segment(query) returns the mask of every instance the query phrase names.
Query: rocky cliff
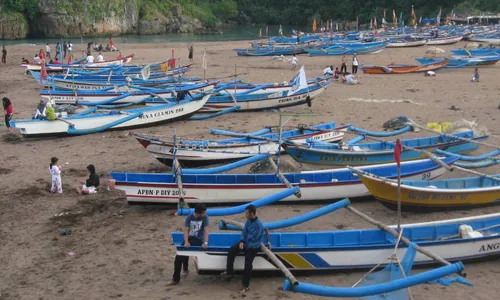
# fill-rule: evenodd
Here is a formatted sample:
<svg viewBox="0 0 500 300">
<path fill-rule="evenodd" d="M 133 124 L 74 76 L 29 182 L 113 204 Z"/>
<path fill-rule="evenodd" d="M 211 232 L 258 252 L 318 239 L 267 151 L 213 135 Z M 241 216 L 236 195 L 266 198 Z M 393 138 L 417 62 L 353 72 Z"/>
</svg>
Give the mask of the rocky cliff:
<svg viewBox="0 0 500 300">
<path fill-rule="evenodd" d="M 182 8 L 178 5 L 173 5 L 162 11 L 158 10 L 154 5 L 145 1 L 133 0 L 49 0 L 39 0 L 36 14 L 31 19 L 20 13 L 14 13 L 0 7 L 1 30 L 3 39 L 20 39 L 28 37 L 68 37 L 91 36 L 104 36 L 124 34 L 153 34 L 199 32 L 204 30 L 203 22 L 193 17 L 188 17 L 183 14 Z"/>
</svg>

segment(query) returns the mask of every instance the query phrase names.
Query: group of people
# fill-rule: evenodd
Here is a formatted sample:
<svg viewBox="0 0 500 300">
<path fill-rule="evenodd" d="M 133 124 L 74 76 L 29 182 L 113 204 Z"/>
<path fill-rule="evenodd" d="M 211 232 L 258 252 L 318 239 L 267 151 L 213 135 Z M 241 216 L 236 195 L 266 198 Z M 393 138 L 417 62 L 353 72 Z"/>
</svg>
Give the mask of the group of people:
<svg viewBox="0 0 500 300">
<path fill-rule="evenodd" d="M 100 180 L 94 165 L 91 164 L 86 167 L 89 173 L 89 177 L 84 181 L 80 181 L 76 187 L 77 193 L 81 195 L 84 194 L 95 194 L 100 184 Z M 57 157 L 52 157 L 49 166 L 49 172 L 51 176 L 51 185 L 50 192 L 54 194 L 63 194 L 61 172 L 62 174 L 62 167 L 58 164 L 59 160 Z"/>
<path fill-rule="evenodd" d="M 239 253 L 243 253 L 245 258 L 242 282 L 242 286 L 238 293 L 243 294 L 250 290 L 249 289 L 254 260 L 261 248 L 261 244 L 263 244 L 265 235 L 267 235 L 267 247 L 271 249 L 270 238 L 262 222 L 257 216 L 255 205 L 248 205 L 245 209 L 246 222 L 243 226 L 239 242 L 231 246 L 228 252 L 226 264 L 226 269 L 220 276 L 226 276 L 234 274 L 234 262 L 236 257 Z M 205 249 L 209 244 L 209 219 L 206 213 L 206 207 L 202 204 L 197 204 L 193 213 L 187 216 L 184 223 L 184 237 L 183 246 L 187 248 L 194 246 L 200 246 Z M 174 272 L 172 280 L 167 285 L 176 285 L 180 282 L 181 276 L 186 277 L 189 272 L 188 263 L 189 265 L 189 256 L 176 255 L 174 262 Z"/>
<path fill-rule="evenodd" d="M 355 74 L 357 74 L 358 69 L 359 65 L 359 61 L 355 53 L 352 59 L 352 73 L 347 73 L 347 59 L 345 55 L 343 55 L 340 71 L 338 67 L 335 67 L 335 71 L 333 66 L 326 66 L 322 73 L 326 76 L 331 75 L 335 79 L 347 84 L 352 85 L 360 84 L 359 80 L 355 79 Z"/>
<path fill-rule="evenodd" d="M 115 46 L 113 41 L 111 37 L 109 39 L 109 42 L 104 48 L 102 44 L 99 44 L 92 42 L 94 41 L 87 43 L 87 52 L 90 52 L 92 47 L 92 50 L 99 52 L 105 52 L 118 51 L 118 50 Z"/>
</svg>

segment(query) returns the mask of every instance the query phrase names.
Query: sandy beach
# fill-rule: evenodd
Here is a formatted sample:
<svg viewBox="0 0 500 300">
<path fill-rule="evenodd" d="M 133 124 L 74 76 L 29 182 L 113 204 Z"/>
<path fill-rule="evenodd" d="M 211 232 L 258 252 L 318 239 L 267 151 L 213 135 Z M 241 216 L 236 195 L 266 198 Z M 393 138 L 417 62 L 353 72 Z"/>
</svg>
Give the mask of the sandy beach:
<svg viewBox="0 0 500 300">
<path fill-rule="evenodd" d="M 1 144 L 0 245 L 0 299 L 162 299 L 239 299 L 240 275 L 228 282 L 219 276 L 197 276 L 192 259 L 188 277 L 175 287 L 165 286 L 172 277 L 175 248 L 171 243 L 170 232 L 182 230 L 184 218 L 174 216 L 175 208 L 163 206 L 128 206 L 122 192 L 101 189 L 97 195 L 78 196 L 74 188 L 78 180 L 88 176 L 85 166 L 95 164 L 103 184 L 110 171 L 147 172 L 169 172 L 168 168 L 157 161 L 125 130 L 77 137 L 40 140 L 24 140 L 19 133 L 11 136 L 3 126 Z M 397 116 L 406 116 L 423 125 L 429 122 L 451 122 L 463 119 L 477 121 L 492 133 L 488 143 L 500 145 L 500 68 L 496 66 L 480 68 L 481 82 L 471 84 L 474 68 L 439 70 L 436 77 L 426 77 L 422 74 L 394 75 L 359 75 L 360 85 L 350 86 L 334 82 L 309 108 L 305 105 L 283 109 L 281 112 L 314 113 L 315 117 L 301 117 L 296 123 L 328 122 L 351 123 L 368 130 L 381 131 L 383 122 Z M 195 43 L 194 69 L 187 75 L 203 77 L 202 58 L 205 48 L 208 62 L 207 78 L 234 79 L 235 74 L 246 82 L 257 83 L 280 82 L 291 79 L 295 74 L 289 63 L 273 60 L 268 57 L 238 57 L 232 49 L 246 47 L 248 42 Z M 8 96 L 13 104 L 16 119 L 30 118 L 39 100 L 40 85 L 20 67 L 21 57 L 32 59 L 42 46 L 21 45 L 8 47 L 7 64 L 0 65 L 1 97 Z M 465 263 L 468 279 L 474 283 L 473 287 L 455 284 L 450 287 L 428 284 L 411 288 L 414 299 L 495 299 L 500 292 L 497 282 L 500 266 L 500 261 L 495 259 L 477 263 Z M 218 128 L 242 132 L 255 131 L 269 125 L 278 125 L 280 111 L 279 112 L 235 113 L 204 121 L 186 121 L 134 131 L 158 135 L 172 135 L 174 127 L 180 137 L 209 138 L 209 128 Z M 188 63 L 188 44 L 182 43 L 158 44 L 117 44 L 124 55 L 135 53 L 134 63 L 158 62 L 169 57 L 173 48 L 183 64 Z M 342 210 L 290 229 L 290 231 L 312 231 L 363 228 L 372 227 L 346 210 Z M 311 296 L 280 291 L 285 277 L 279 276 L 253 278 L 246 299 L 319 299 Z M 360 64 L 416 63 L 414 57 L 423 56 L 427 47 L 401 49 L 385 49 L 381 53 L 359 56 Z M 403 213 L 403 223 L 439 220 L 499 212 L 499 206 L 468 210 L 421 214 Z M 313 283 L 350 287 L 363 276 L 364 272 L 338 272 L 331 274 L 299 276 L 299 280 Z M 258 210 L 259 217 L 265 221 L 282 219 L 313 210 L 322 205 L 286 205 L 269 206 Z M 305 66 L 308 78 L 320 76 L 327 65 L 340 66 L 341 57 L 309 57 L 300 54 L 298 63 Z M 396 213 L 373 200 L 354 203 L 356 208 L 387 224 L 396 224 Z M 63 196 L 53 196 L 49 193 L 50 177 L 48 166 L 52 156 L 58 157 L 62 166 Z M 500 173 L 500 165 L 479 170 L 490 175 Z M 440 48 L 448 50 L 465 46 L 461 43 Z M 60 236 L 61 229 L 72 229 L 72 235 Z M 468 176 L 464 173 L 453 172 L 444 177 Z M 483 147 L 471 155 L 489 152 L 488 148 Z M 77 56 L 85 45 L 75 44 Z M 105 59 L 113 58 L 117 54 L 104 53 Z M 421 131 L 407 136 L 431 134 Z M 213 217 L 210 222 L 215 225 L 220 218 Z M 232 219 L 243 220 L 243 216 L 236 216 Z M 64 216 L 54 216 L 66 212 Z"/>
</svg>

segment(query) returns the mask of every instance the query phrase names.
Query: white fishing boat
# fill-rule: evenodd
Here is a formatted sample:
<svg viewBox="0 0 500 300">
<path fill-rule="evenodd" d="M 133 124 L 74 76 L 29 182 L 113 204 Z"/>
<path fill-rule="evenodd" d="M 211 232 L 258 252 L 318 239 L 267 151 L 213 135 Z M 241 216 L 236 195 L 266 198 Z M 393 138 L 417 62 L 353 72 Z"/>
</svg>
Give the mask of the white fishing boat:
<svg viewBox="0 0 500 300">
<path fill-rule="evenodd" d="M 127 56 L 120 59 L 106 60 L 106 61 L 91 63 L 93 64 L 84 64 L 78 63 L 67 65 L 60 64 L 62 65 L 51 64 L 46 67 L 47 72 L 61 72 L 65 70 L 69 67 L 73 67 L 75 68 L 83 66 L 87 68 L 97 68 L 127 64 L 131 62 L 134 56 L 134 54 Z M 41 64 L 28 63 L 24 63 L 20 66 L 25 68 L 29 71 L 34 71 L 41 72 Z"/>
<path fill-rule="evenodd" d="M 39 120 L 35 119 L 11 121 L 12 127 L 19 129 L 21 134 L 26 137 L 37 137 L 79 135 L 95 133 L 109 130 L 134 128 L 151 126 L 175 121 L 188 118 L 200 110 L 210 97 L 210 95 L 206 95 L 200 100 L 185 100 L 175 103 L 169 103 L 161 106 L 140 108 L 120 111 L 105 111 L 94 108 L 79 114 L 54 120 Z"/>
<path fill-rule="evenodd" d="M 451 36 L 447 37 L 442 37 L 434 38 L 427 40 L 427 45 L 444 45 L 453 44 L 457 43 L 463 39 L 463 36 Z"/>
<path fill-rule="evenodd" d="M 402 39 L 404 40 L 392 40 L 387 42 L 386 44 L 386 48 L 392 48 L 411 47 L 415 47 L 422 46 L 426 44 L 427 44 L 427 40 L 423 39 L 419 40 L 406 40 Z"/>
<path fill-rule="evenodd" d="M 252 136 L 244 137 L 246 134 L 239 134 L 235 133 L 234 136 L 241 136 L 241 138 L 221 140 L 197 141 L 191 141 L 183 139 L 178 139 L 176 146 L 177 150 L 175 156 L 182 166 L 190 167 L 201 166 L 234 161 L 253 156 L 262 153 L 278 153 L 278 139 L 279 137 L 277 133 L 264 134 L 260 136 Z M 308 139 L 327 142 L 336 142 L 341 140 L 348 126 L 335 127 L 335 123 L 329 123 L 305 128 L 300 128 L 282 133 L 282 139 L 286 139 L 298 143 L 304 143 Z M 134 134 L 139 143 L 145 147 L 149 153 L 161 162 L 171 167 L 174 156 L 174 141 L 170 138 L 168 139 L 138 134 Z M 281 147 L 280 151 L 285 151 Z"/>
<path fill-rule="evenodd" d="M 275 174 L 183 174 L 182 181 L 185 200 L 191 203 L 202 203 L 213 204 L 250 202 L 280 192 L 287 188 Z M 299 202 L 316 201 L 369 196 L 368 190 L 358 177 L 348 168 L 335 169 L 283 174 L 293 186 L 299 186 L 302 195 L 300 199 L 292 195 L 282 200 Z M 115 180 L 114 187 L 124 191 L 129 202 L 163 203 L 177 203 L 179 199 L 179 190 L 173 174 L 121 173 L 113 172 L 109 175 Z M 436 178 L 447 172 L 440 164 L 428 159 L 413 161 L 401 163 L 401 176 L 405 179 L 419 179 Z M 395 163 L 361 167 L 360 169 L 382 177 L 395 178 L 397 172 Z M 444 158 L 443 162 L 450 164 L 454 163 L 458 158 Z"/>
</svg>

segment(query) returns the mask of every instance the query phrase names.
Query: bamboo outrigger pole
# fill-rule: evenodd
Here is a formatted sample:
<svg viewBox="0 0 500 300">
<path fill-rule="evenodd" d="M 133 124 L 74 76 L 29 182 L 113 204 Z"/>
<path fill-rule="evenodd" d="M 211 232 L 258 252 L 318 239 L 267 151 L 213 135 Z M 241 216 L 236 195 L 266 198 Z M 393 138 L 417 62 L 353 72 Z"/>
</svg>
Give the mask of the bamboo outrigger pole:
<svg viewBox="0 0 500 300">
<path fill-rule="evenodd" d="M 292 185 L 280 171 L 275 163 L 271 157 L 269 155 L 268 160 L 269 162 L 274 169 L 277 175 L 281 180 L 287 187 L 288 188 L 293 188 L 293 186 Z M 302 196 L 300 190 L 298 190 L 295 194 L 296 197 L 299 198 Z"/>
</svg>

